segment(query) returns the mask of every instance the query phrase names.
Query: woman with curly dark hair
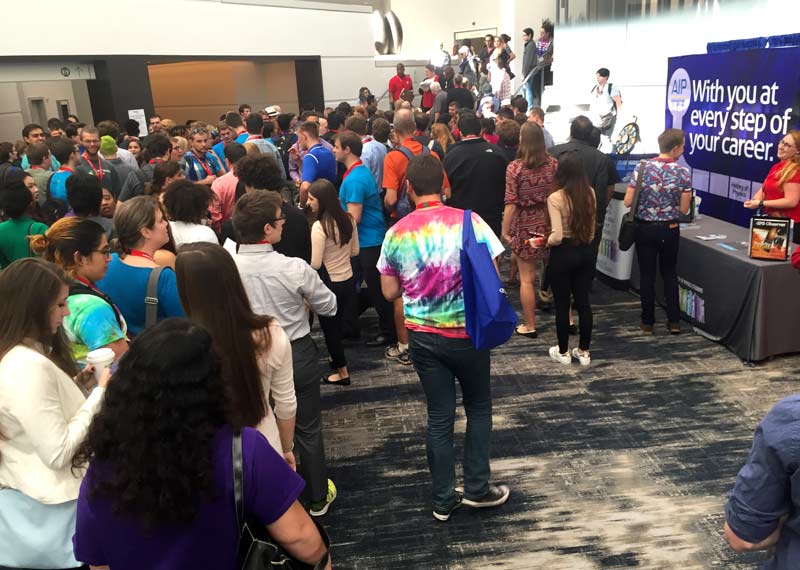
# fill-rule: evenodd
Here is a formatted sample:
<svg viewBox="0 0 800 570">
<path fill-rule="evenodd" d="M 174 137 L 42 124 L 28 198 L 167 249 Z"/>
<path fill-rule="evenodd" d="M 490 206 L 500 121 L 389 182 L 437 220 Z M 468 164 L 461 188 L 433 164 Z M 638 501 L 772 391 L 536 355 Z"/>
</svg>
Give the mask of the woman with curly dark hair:
<svg viewBox="0 0 800 570">
<path fill-rule="evenodd" d="M 235 569 L 238 534 L 234 504 L 232 452 L 233 430 L 227 421 L 221 365 L 208 332 L 185 319 L 165 319 L 136 338 L 111 381 L 102 409 L 93 421 L 87 438 L 74 459 L 75 468 L 90 464 L 80 492 L 74 544 L 77 559 L 93 566 L 109 566 L 115 570 L 154 568 L 194 568 Z M 243 460 L 243 504 L 246 517 L 266 525 L 271 536 L 298 559 L 313 564 L 325 557 L 326 547 L 312 520 L 296 500 L 305 484 L 257 431 L 246 427 L 241 432 Z"/>
<path fill-rule="evenodd" d="M 214 192 L 206 185 L 202 185 L 185 179 L 172 182 L 165 190 L 163 194 L 163 203 L 169 215 L 171 233 L 178 249 L 184 244 L 200 242 L 219 243 L 216 233 L 210 227 L 209 208 Z"/>
</svg>

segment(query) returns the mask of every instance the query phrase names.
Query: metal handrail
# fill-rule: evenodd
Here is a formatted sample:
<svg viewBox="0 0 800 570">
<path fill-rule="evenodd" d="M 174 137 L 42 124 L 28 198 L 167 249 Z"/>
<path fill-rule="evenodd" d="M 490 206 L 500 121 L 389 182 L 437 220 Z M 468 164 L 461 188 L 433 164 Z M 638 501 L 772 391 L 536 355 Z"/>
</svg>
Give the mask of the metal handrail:
<svg viewBox="0 0 800 570">
<path fill-rule="evenodd" d="M 552 63 L 543 64 L 545 63 L 540 63 L 535 66 L 525 77 L 518 87 L 512 95 L 512 99 L 523 89 L 525 85 L 528 81 L 533 75 L 542 71 L 549 65 Z M 540 74 L 541 89 L 540 93 L 543 93 L 544 89 L 544 73 Z"/>
</svg>

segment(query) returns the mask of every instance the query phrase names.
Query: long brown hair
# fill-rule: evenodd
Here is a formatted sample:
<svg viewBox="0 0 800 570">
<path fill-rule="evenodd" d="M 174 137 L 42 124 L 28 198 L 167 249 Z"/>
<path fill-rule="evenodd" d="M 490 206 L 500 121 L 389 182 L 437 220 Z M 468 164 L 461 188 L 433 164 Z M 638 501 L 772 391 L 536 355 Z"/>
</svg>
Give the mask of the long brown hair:
<svg viewBox="0 0 800 570">
<path fill-rule="evenodd" d="M 63 287 L 69 283 L 63 270 L 51 263 L 38 258 L 26 258 L 13 262 L 0 273 L 0 297 L 3 301 L 0 305 L 0 360 L 15 346 L 31 340 L 41 343 L 45 349 L 45 354 L 56 366 L 72 377 L 79 373 L 79 369 L 72 357 L 67 339 L 62 329 L 53 334 L 50 328 L 50 311 L 57 301 Z"/>
<path fill-rule="evenodd" d="M 319 207 L 317 214 L 318 219 L 322 226 L 324 234 L 329 238 L 333 240 L 335 244 L 343 246 L 350 242 L 354 229 L 351 215 L 342 209 L 337 190 L 333 184 L 326 179 L 320 179 L 310 185 L 309 192 L 318 201 Z"/>
<path fill-rule="evenodd" d="M 157 163 L 153 170 L 153 177 L 151 182 L 145 184 L 144 195 L 153 195 L 157 196 L 162 193 L 165 189 L 166 180 L 177 175 L 181 168 L 179 163 L 174 161 L 164 161 Z"/>
<path fill-rule="evenodd" d="M 442 150 L 446 153 L 448 145 L 454 144 L 455 141 L 448 126 L 441 123 L 435 123 L 431 129 L 431 137 L 435 140 L 442 146 Z"/>
<path fill-rule="evenodd" d="M 520 128 L 520 142 L 518 150 L 517 157 L 525 168 L 530 169 L 534 169 L 544 165 L 547 159 L 547 154 L 543 132 L 539 125 L 531 122 L 527 122 Z"/>
<path fill-rule="evenodd" d="M 555 178 L 555 182 L 558 188 L 563 190 L 570 213 L 569 222 L 570 233 L 578 243 L 585 244 L 590 243 L 595 229 L 596 209 L 594 192 L 590 185 L 581 161 L 575 152 L 568 152 L 560 158 L 557 172 Z"/>
<path fill-rule="evenodd" d="M 176 261 L 176 274 L 179 296 L 187 317 L 192 321 L 208 330 L 212 337 L 215 348 L 221 359 L 223 375 L 229 403 L 229 419 L 235 427 L 255 427 L 267 414 L 267 396 L 262 389 L 261 374 L 258 364 L 258 353 L 268 352 L 270 345 L 269 325 L 272 321 L 271 317 L 257 315 L 253 313 L 238 271 L 230 254 L 221 246 L 209 243 L 193 243 L 181 248 Z"/>
<path fill-rule="evenodd" d="M 783 192 L 783 185 L 800 170 L 800 130 L 791 130 L 788 134 L 792 137 L 796 148 L 799 153 L 792 158 L 787 160 L 787 163 L 780 172 L 779 185 Z"/>
</svg>

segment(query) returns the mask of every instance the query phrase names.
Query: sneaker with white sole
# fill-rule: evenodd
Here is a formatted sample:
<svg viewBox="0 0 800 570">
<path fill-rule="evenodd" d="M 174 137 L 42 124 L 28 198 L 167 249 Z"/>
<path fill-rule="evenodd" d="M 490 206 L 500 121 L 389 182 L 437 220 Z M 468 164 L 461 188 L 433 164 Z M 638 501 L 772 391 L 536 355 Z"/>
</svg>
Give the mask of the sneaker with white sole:
<svg viewBox="0 0 800 570">
<path fill-rule="evenodd" d="M 456 501 L 450 508 L 446 509 L 441 509 L 434 507 L 433 512 L 433 517 L 437 520 L 443 522 L 448 521 L 453 511 L 462 506 L 462 498 L 460 494 L 456 494 Z"/>
<path fill-rule="evenodd" d="M 469 499 L 465 497 L 461 497 L 461 504 L 475 508 L 487 508 L 499 506 L 503 504 L 508 500 L 510 493 L 510 488 L 505 485 L 494 485 L 490 484 L 489 489 L 485 495 L 478 499 Z M 456 494 L 463 494 L 463 487 L 455 487 Z"/>
<path fill-rule="evenodd" d="M 328 511 L 331 505 L 337 497 L 337 489 L 332 480 L 328 479 L 328 488 L 326 498 L 320 501 L 312 502 L 310 506 L 309 514 L 314 517 L 324 516 Z"/>
<path fill-rule="evenodd" d="M 576 347 L 572 351 L 572 357 L 578 360 L 579 364 L 583 366 L 588 366 L 591 362 L 591 357 L 589 351 L 582 351 Z"/>
<path fill-rule="evenodd" d="M 385 358 L 394 360 L 403 365 L 407 366 L 412 364 L 410 354 L 408 350 L 401 350 L 398 344 L 394 344 L 387 347 L 384 352 Z"/>
<path fill-rule="evenodd" d="M 572 361 L 572 357 L 570 356 L 569 349 L 566 353 L 562 354 L 559 351 L 559 346 L 554 346 L 549 349 L 549 355 L 551 359 L 562 364 L 569 365 Z"/>
</svg>

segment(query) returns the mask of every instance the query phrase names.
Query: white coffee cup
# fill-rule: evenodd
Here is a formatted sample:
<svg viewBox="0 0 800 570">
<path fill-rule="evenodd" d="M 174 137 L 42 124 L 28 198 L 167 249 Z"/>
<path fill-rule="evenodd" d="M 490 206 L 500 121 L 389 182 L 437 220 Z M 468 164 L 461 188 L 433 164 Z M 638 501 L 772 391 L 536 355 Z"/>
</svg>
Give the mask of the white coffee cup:
<svg viewBox="0 0 800 570">
<path fill-rule="evenodd" d="M 91 364 L 94 368 L 94 378 L 98 383 L 105 369 L 109 368 L 114 361 L 115 357 L 115 354 L 113 350 L 109 348 L 100 348 L 88 353 L 86 360 L 87 364 Z"/>
</svg>

